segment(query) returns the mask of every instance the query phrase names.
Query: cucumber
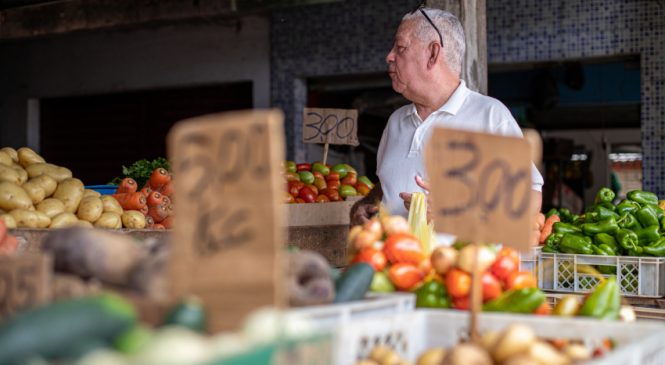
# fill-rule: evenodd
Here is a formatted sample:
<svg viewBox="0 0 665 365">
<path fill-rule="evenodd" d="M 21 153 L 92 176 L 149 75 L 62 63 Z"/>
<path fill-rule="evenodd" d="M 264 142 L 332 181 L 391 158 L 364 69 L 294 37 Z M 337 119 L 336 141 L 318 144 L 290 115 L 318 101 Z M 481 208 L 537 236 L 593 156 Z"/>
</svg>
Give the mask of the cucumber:
<svg viewBox="0 0 665 365">
<path fill-rule="evenodd" d="M 343 272 L 341 276 L 336 282 L 336 295 L 333 303 L 342 303 L 357 300 L 362 300 L 369 289 L 374 275 L 374 270 L 372 266 L 366 263 L 357 263 L 350 266 Z"/>
<path fill-rule="evenodd" d="M 105 343 L 111 343 L 117 336 L 133 326 L 136 322 L 136 313 L 131 303 L 114 294 L 103 294 L 98 296 L 63 301 L 21 313 L 0 325 L 0 364 L 11 365 L 20 364 L 33 357 L 38 356 L 48 359 L 68 359 L 80 354 L 81 348 L 76 344 L 85 343 L 90 343 L 96 340 Z"/>
<path fill-rule="evenodd" d="M 163 322 L 163 326 L 172 325 L 181 326 L 200 333 L 204 333 L 207 329 L 206 318 L 206 314 L 200 299 L 196 297 L 189 297 L 172 309 L 166 316 Z"/>
</svg>

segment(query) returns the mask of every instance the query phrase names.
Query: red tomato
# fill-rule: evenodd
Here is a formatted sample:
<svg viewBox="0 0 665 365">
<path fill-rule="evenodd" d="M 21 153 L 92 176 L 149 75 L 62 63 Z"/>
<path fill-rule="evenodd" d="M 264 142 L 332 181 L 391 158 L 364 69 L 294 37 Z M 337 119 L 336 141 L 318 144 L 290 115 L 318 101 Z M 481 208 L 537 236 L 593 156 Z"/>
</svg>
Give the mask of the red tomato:
<svg viewBox="0 0 665 365">
<path fill-rule="evenodd" d="M 402 262 L 406 263 L 410 263 L 418 266 L 426 257 L 417 238 L 410 234 L 406 233 L 397 233 L 389 236 L 385 241 L 383 250 L 389 261 L 393 264 Z"/>
<path fill-rule="evenodd" d="M 304 201 L 304 202 L 309 203 L 315 202 L 316 198 L 316 194 L 309 188 L 307 187 L 303 187 L 300 191 L 298 196 Z"/>
<path fill-rule="evenodd" d="M 486 302 L 490 300 L 494 299 L 501 295 L 502 291 L 501 284 L 499 280 L 493 275 L 489 272 L 485 272 L 482 277 L 482 285 L 483 301 Z"/>
<path fill-rule="evenodd" d="M 551 306 L 546 302 L 548 301 L 544 301 L 534 312 L 534 314 L 539 315 L 550 315 L 552 310 Z"/>
<path fill-rule="evenodd" d="M 332 202 L 339 201 L 341 200 L 341 196 L 339 194 L 338 190 L 327 188 L 328 189 L 324 189 L 319 193 L 326 195 Z"/>
<path fill-rule="evenodd" d="M 357 183 L 355 186 L 356 190 L 360 195 L 365 196 L 372 190 L 364 184 L 362 183 Z"/>
<path fill-rule="evenodd" d="M 360 251 L 355 257 L 352 261 L 352 263 L 364 262 L 370 264 L 377 272 L 383 270 L 386 266 L 387 260 L 383 252 L 374 248 L 370 246 L 362 249 Z"/>
<path fill-rule="evenodd" d="M 295 197 L 298 197 L 300 191 L 305 185 L 303 182 L 299 181 L 289 181 L 287 187 L 288 185 L 288 192 Z"/>
<path fill-rule="evenodd" d="M 314 192 L 315 196 L 319 195 L 319 191 L 317 187 L 315 185 L 311 184 L 306 184 L 305 187 L 308 188 Z"/>
<path fill-rule="evenodd" d="M 465 296 L 463 297 L 453 298 L 452 303 L 453 308 L 461 310 L 468 310 L 470 307 L 470 296 Z"/>
<path fill-rule="evenodd" d="M 284 202 L 287 203 L 294 203 L 295 201 L 295 200 L 294 196 L 289 193 L 286 193 Z"/>
<path fill-rule="evenodd" d="M 311 164 L 307 163 L 301 163 L 296 165 L 296 170 L 297 172 L 306 171 L 311 171 Z"/>
<path fill-rule="evenodd" d="M 297 173 L 293 172 L 287 172 L 282 175 L 285 177 L 286 181 L 300 181 L 299 175 Z"/>
<path fill-rule="evenodd" d="M 327 176 L 325 176 L 326 181 L 333 180 L 340 180 L 340 176 L 339 173 L 331 171 Z"/>
<path fill-rule="evenodd" d="M 316 202 L 330 202 L 330 199 L 325 195 L 321 195 L 323 194 L 316 196 Z"/>
<path fill-rule="evenodd" d="M 518 268 L 519 267 L 520 259 L 519 253 L 514 249 L 509 247 L 503 247 L 499 252 L 497 255 L 497 258 L 503 257 L 507 257 L 511 259 L 515 264 Z"/>
<path fill-rule="evenodd" d="M 313 171 L 313 175 L 316 179 L 317 177 L 320 178 L 325 178 L 323 174 L 317 171 L 315 171 L 314 173 Z"/>
<path fill-rule="evenodd" d="M 445 283 L 449 293 L 453 298 L 459 298 L 469 296 L 471 288 L 471 284 L 472 280 L 469 274 L 457 268 L 452 268 L 454 269 L 449 270 L 445 277 Z"/>
<path fill-rule="evenodd" d="M 327 180 L 327 187 L 330 189 L 335 190 L 339 190 L 341 186 L 341 184 L 339 180 Z"/>
<path fill-rule="evenodd" d="M 391 282 L 400 290 L 408 291 L 416 287 L 424 278 L 424 274 L 414 265 L 407 263 L 398 263 L 391 266 L 389 269 L 388 275 Z"/>
<path fill-rule="evenodd" d="M 341 184 L 344 185 L 349 185 L 353 186 L 357 184 L 357 174 L 353 172 L 348 172 L 346 176 L 342 179 Z"/>
<path fill-rule="evenodd" d="M 506 279 L 505 286 L 506 290 L 520 289 L 525 288 L 537 288 L 537 281 L 534 275 L 530 272 L 514 272 Z"/>
<path fill-rule="evenodd" d="M 510 275 L 518 271 L 519 266 L 514 261 L 511 257 L 503 256 L 497 258 L 494 262 L 490 268 L 490 272 L 498 279 L 505 282 Z"/>
</svg>

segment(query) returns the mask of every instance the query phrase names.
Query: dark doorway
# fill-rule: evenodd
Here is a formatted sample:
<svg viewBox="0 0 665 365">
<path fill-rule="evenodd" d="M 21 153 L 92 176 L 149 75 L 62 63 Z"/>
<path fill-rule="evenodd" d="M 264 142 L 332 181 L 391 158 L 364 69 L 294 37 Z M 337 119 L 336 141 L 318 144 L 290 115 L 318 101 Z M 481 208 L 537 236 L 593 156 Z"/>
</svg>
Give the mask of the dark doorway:
<svg viewBox="0 0 665 365">
<path fill-rule="evenodd" d="M 186 118 L 223 111 L 252 108 L 252 82 L 241 82 L 221 85 L 140 91 L 98 95 L 52 98 L 40 99 L 40 151 L 47 161 L 68 168 L 87 185 L 104 184 L 122 173 L 121 166 L 130 164 L 141 159 L 152 159 L 166 155 L 166 136 L 173 124 Z"/>
</svg>

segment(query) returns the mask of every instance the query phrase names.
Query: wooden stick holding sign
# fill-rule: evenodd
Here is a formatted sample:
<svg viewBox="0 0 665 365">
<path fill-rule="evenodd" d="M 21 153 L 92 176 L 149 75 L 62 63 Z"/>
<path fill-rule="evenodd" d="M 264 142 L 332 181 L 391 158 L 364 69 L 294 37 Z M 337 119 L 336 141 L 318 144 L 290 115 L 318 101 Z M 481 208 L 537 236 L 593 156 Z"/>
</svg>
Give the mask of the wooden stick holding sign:
<svg viewBox="0 0 665 365">
<path fill-rule="evenodd" d="M 528 250 L 532 216 L 530 200 L 531 196 L 531 158 L 530 147 L 524 139 L 507 137 L 442 128 L 436 128 L 433 132 L 426 150 L 426 164 L 431 185 L 433 219 L 438 231 L 455 234 L 460 240 L 474 242 L 476 255 L 474 262 L 472 293 L 470 333 L 472 339 L 477 341 L 477 314 L 480 310 L 482 301 L 481 278 L 477 261 L 481 243 L 495 242 L 514 247 L 519 250 Z"/>
<path fill-rule="evenodd" d="M 329 148 L 329 144 L 343 144 L 357 146 L 359 145 L 357 134 L 357 124 L 358 112 L 354 109 L 332 109 L 310 108 L 304 108 L 303 117 L 303 143 L 324 143 L 323 160 L 323 164 L 327 164 L 327 157 Z"/>
<path fill-rule="evenodd" d="M 178 223 L 175 227 L 171 249 L 170 280 L 175 296 L 194 294 L 202 298 L 211 316 L 210 331 L 237 329 L 248 313 L 262 306 L 283 306 L 281 253 L 284 242 L 281 199 L 283 187 L 280 164 L 284 160 L 283 115 L 277 110 L 234 112 L 205 116 L 178 123 L 170 133 L 168 139 L 169 155 L 174 170 Z"/>
</svg>

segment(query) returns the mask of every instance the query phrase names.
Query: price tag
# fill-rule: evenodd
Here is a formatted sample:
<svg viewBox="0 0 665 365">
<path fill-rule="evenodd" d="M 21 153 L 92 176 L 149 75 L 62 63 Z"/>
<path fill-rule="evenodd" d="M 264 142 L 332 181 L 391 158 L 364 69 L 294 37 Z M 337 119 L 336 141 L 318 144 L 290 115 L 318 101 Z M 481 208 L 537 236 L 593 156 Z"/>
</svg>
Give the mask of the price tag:
<svg viewBox="0 0 665 365">
<path fill-rule="evenodd" d="M 202 298 L 210 316 L 210 331 L 237 330 L 248 313 L 261 306 L 280 306 L 282 302 L 279 257 L 284 241 L 282 226 L 283 213 L 282 209 L 283 183 L 280 178 L 280 163 L 284 160 L 283 117 L 281 111 L 245 111 L 210 115 L 179 122 L 170 132 L 168 138 L 169 154 L 174 172 L 176 211 L 178 219 L 174 232 L 170 266 L 171 283 L 175 295 L 195 294 Z"/>
<path fill-rule="evenodd" d="M 52 261 L 49 256 L 42 254 L 23 254 L 25 255 L 7 256 L 0 256 L 0 318 L 5 318 L 24 310 L 46 303 L 50 300 L 50 283 L 52 276 Z"/>
<path fill-rule="evenodd" d="M 357 134 L 357 126 L 358 112 L 354 109 L 335 109 L 305 108 L 303 114 L 303 143 L 316 143 L 343 144 L 356 146 L 359 145 Z"/>
<path fill-rule="evenodd" d="M 433 205 L 432 212 L 437 231 L 455 234 L 459 239 L 467 241 L 503 243 L 519 249 L 528 249 L 532 215 L 530 211 L 531 183 L 531 154 L 529 144 L 524 139 L 469 132 L 454 129 L 436 128 L 433 132 L 426 150 L 426 162 L 432 190 Z"/>
</svg>

